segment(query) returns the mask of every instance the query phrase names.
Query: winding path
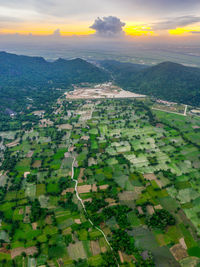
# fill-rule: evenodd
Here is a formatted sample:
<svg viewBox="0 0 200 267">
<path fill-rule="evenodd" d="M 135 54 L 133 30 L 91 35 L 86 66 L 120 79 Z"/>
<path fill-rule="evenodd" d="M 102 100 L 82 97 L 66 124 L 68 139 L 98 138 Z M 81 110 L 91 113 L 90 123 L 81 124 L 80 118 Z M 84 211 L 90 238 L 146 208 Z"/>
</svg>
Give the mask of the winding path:
<svg viewBox="0 0 200 267">
<path fill-rule="evenodd" d="M 88 215 L 84 204 L 82 200 L 79 195 L 77 187 L 78 187 L 78 180 L 74 179 L 74 165 L 76 160 L 74 156 L 73 158 L 72 167 L 71 178 L 73 182 L 74 180 L 75 184 L 75 190 L 77 198 L 81 203 L 82 206 L 86 215 Z M 93 222 L 88 218 L 88 220 L 92 226 L 96 228 L 103 236 L 105 240 L 109 247 L 110 247 L 111 251 L 113 251 L 113 249 L 108 240 L 104 232 L 99 227 L 95 226 Z M 115 256 L 114 256 L 118 266 L 119 267 L 119 265 Z"/>
</svg>

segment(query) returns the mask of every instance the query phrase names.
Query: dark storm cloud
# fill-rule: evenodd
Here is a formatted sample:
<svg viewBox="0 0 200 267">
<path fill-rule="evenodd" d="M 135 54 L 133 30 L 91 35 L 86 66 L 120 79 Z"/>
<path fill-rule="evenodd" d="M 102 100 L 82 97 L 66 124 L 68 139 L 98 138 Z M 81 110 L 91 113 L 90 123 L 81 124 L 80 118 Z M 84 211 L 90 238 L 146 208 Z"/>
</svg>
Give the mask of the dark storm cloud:
<svg viewBox="0 0 200 267">
<path fill-rule="evenodd" d="M 109 37 L 118 36 L 123 34 L 123 26 L 125 26 L 125 23 L 123 22 L 118 18 L 113 16 L 109 16 L 107 17 L 103 17 L 102 19 L 98 17 L 90 28 L 96 30 L 96 34 L 102 36 Z"/>
<path fill-rule="evenodd" d="M 181 16 L 183 17 L 178 17 L 171 19 L 159 22 L 154 24 L 153 27 L 154 30 L 163 30 L 174 29 L 178 27 L 183 27 L 196 23 L 200 22 L 200 17 L 192 16 Z"/>
</svg>

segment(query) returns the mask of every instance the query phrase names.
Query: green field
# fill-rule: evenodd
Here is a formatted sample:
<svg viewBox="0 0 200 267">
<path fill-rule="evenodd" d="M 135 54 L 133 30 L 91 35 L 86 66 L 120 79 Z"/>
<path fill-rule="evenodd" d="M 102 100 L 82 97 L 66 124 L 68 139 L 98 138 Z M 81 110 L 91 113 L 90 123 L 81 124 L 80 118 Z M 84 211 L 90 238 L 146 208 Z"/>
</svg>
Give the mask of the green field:
<svg viewBox="0 0 200 267">
<path fill-rule="evenodd" d="M 44 115 L 52 122 L 52 126 L 42 127 L 36 122 L 29 131 L 22 129 L 17 132 L 21 144 L 7 149 L 2 160 L 4 168 L 0 172 L 0 238 L 1 242 L 0 262 L 7 266 L 33 267 L 46 266 L 123 266 L 198 266 L 200 250 L 200 190 L 199 129 L 200 121 L 197 117 L 172 114 L 160 111 L 152 110 L 152 102 L 148 100 L 116 99 L 67 101 L 63 96 L 56 105 Z M 0 133 L 5 144 L 15 139 L 16 131 Z M 85 207 L 85 212 L 75 192 L 75 182 L 71 180 L 73 161 L 74 163 L 73 176 L 78 182 L 77 189 Z M 70 124 L 72 128 L 66 131 L 58 128 L 62 124 Z M 124 264 L 120 261 L 119 250 L 123 258 Z M 31 256 L 31 250 L 38 252 Z M 59 113 L 55 113 L 59 105 Z M 92 114 L 87 117 L 91 110 Z"/>
</svg>

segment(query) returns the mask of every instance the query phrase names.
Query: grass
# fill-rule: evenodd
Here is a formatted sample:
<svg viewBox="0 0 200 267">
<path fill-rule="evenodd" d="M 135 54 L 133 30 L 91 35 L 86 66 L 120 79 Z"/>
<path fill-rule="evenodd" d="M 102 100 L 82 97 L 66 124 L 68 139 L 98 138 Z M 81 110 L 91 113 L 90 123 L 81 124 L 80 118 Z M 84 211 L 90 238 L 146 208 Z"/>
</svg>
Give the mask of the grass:
<svg viewBox="0 0 200 267">
<path fill-rule="evenodd" d="M 79 240 L 84 241 L 88 240 L 88 231 L 84 229 L 81 229 L 78 233 Z"/>
<path fill-rule="evenodd" d="M 0 253 L 0 262 L 4 261 L 2 260 L 7 260 L 7 261 L 11 260 L 11 255 L 9 254 L 4 253 Z"/>
<path fill-rule="evenodd" d="M 46 235 L 44 234 L 40 235 L 37 237 L 37 239 L 40 243 L 44 243 L 48 241 L 46 240 L 48 240 Z"/>
<path fill-rule="evenodd" d="M 100 256 L 102 255 L 95 255 L 97 256 L 90 257 L 88 260 L 88 264 L 92 265 L 93 266 L 101 266 L 101 265 L 103 261 L 102 257 Z"/>
<path fill-rule="evenodd" d="M 108 129 L 107 125 L 103 125 L 99 126 L 99 128 L 101 135 L 106 135 L 108 130 Z"/>
<path fill-rule="evenodd" d="M 96 229 L 92 229 L 91 233 L 90 231 L 89 233 L 89 237 L 91 240 L 95 240 L 97 238 L 102 236 L 102 233 Z"/>
<path fill-rule="evenodd" d="M 55 245 L 49 247 L 48 250 L 48 254 L 50 258 L 60 258 L 65 255 L 66 251 L 66 249 L 63 245 L 59 244 L 55 244 Z"/>
<path fill-rule="evenodd" d="M 72 164 L 73 160 L 73 158 L 64 158 L 62 161 L 62 168 L 65 169 L 71 169 Z"/>
<path fill-rule="evenodd" d="M 60 189 L 58 183 L 48 183 L 46 189 L 47 193 L 51 194 L 55 194 L 55 195 L 59 193 L 60 191 Z"/>
<path fill-rule="evenodd" d="M 176 200 L 169 196 L 165 196 L 167 197 L 160 198 L 159 201 L 161 205 L 162 205 L 164 209 L 169 210 L 167 211 L 172 212 L 176 210 L 179 206 L 179 205 Z"/>
<path fill-rule="evenodd" d="M 175 243 L 178 243 L 180 238 L 182 237 L 182 233 L 179 227 L 177 226 L 172 226 L 168 227 L 166 234 L 170 239 L 172 241 Z"/>
<path fill-rule="evenodd" d="M 19 207 L 15 209 L 13 215 L 13 220 L 17 221 L 15 220 L 21 220 L 22 221 L 24 216 L 23 212 L 22 214 L 19 214 L 20 210 L 22 209 L 24 212 L 24 207 Z"/>
<path fill-rule="evenodd" d="M 87 156 L 87 152 L 83 152 L 79 154 L 77 158 L 77 159 L 80 165 L 84 160 L 85 160 Z"/>
<path fill-rule="evenodd" d="M 8 201 L 15 200 L 17 197 L 17 191 L 10 191 L 12 192 L 7 192 L 6 195 L 5 200 Z"/>
<path fill-rule="evenodd" d="M 74 168 L 74 179 L 78 179 L 78 177 L 80 173 L 80 169 L 78 168 Z"/>
<path fill-rule="evenodd" d="M 114 173 L 113 178 L 116 182 L 116 184 L 117 182 L 119 186 L 125 189 L 126 185 L 128 181 L 128 176 L 122 175 L 124 174 L 118 173 L 119 174 Z"/>
<path fill-rule="evenodd" d="M 156 234 L 155 236 L 157 241 L 159 245 L 160 247 L 161 245 L 161 247 L 166 245 L 172 241 L 168 238 L 167 237 L 166 235 L 162 234 Z"/>
<path fill-rule="evenodd" d="M 58 170 L 61 166 L 62 161 L 59 159 L 55 159 L 50 163 L 50 167 L 54 170 Z"/>
<path fill-rule="evenodd" d="M 48 235 L 53 235 L 57 233 L 58 231 L 57 227 L 49 225 L 48 225 L 43 229 L 43 233 L 47 235 L 50 234 Z"/>
<path fill-rule="evenodd" d="M 200 258 L 200 247 L 193 247 L 189 249 L 188 248 L 188 252 L 189 256 L 197 257 Z"/>
<path fill-rule="evenodd" d="M 86 253 L 87 257 L 91 257 L 92 255 L 92 253 L 90 247 L 90 241 L 86 240 L 87 241 L 82 241 L 83 246 Z"/>
<path fill-rule="evenodd" d="M 177 196 L 181 203 L 185 203 L 189 202 L 194 199 L 200 196 L 193 188 L 185 188 L 187 189 L 183 189 L 179 191 L 178 196 Z"/>
<path fill-rule="evenodd" d="M 155 260 L 155 266 L 163 266 L 163 264 L 163 263 L 165 264 L 164 266 L 175 266 L 179 266 L 179 264 L 177 265 L 177 261 L 174 258 L 169 250 L 170 249 L 166 246 L 162 246 L 164 247 L 159 247 L 155 249 L 156 248 L 151 249 L 153 256 Z"/>
<path fill-rule="evenodd" d="M 135 243 L 136 247 L 141 248 L 147 250 L 145 249 L 152 251 L 154 249 L 158 248 L 158 242 L 157 242 L 154 234 L 150 231 L 149 230 L 142 227 L 136 227 L 138 228 L 133 228 L 133 230 L 129 232 L 134 238 L 135 239 Z"/>
<path fill-rule="evenodd" d="M 200 260 L 199 258 L 195 257 L 189 257 L 182 259 L 180 262 L 180 263 L 182 267 L 195 266 L 199 266 Z"/>
<path fill-rule="evenodd" d="M 37 184 L 36 187 L 36 195 L 37 197 L 41 195 L 44 195 L 46 191 L 45 188 L 45 184 Z"/>
<path fill-rule="evenodd" d="M 15 169 L 19 172 L 22 173 L 30 171 L 30 167 L 31 159 L 27 158 L 26 158 L 22 160 L 16 165 Z"/>
<path fill-rule="evenodd" d="M 48 206 L 49 201 L 49 197 L 48 197 L 44 195 L 40 195 L 38 198 L 41 206 L 43 208 L 47 208 Z"/>
<path fill-rule="evenodd" d="M 68 219 L 63 221 L 58 224 L 58 228 L 60 229 L 64 229 L 72 225 L 74 222 L 72 218 L 70 218 Z"/>
<path fill-rule="evenodd" d="M 140 225 L 141 224 L 140 221 L 136 215 L 134 211 L 133 211 L 129 213 L 128 212 L 127 218 L 128 216 L 128 220 L 134 228 L 135 227 L 136 227 Z"/>
<path fill-rule="evenodd" d="M 96 135 L 98 135 L 98 129 L 97 128 L 93 128 L 89 130 L 89 134 Z"/>
<path fill-rule="evenodd" d="M 63 159 L 64 157 L 65 152 L 67 152 L 67 149 L 63 148 L 64 149 L 58 149 L 56 153 L 53 155 L 53 159 L 57 160 L 58 159 Z"/>
<path fill-rule="evenodd" d="M 98 149 L 98 143 L 94 140 L 92 140 L 91 143 L 91 149 L 94 149 L 92 150 Z"/>
<path fill-rule="evenodd" d="M 26 225 L 20 225 L 24 228 L 20 228 L 16 230 L 15 234 L 13 239 L 17 241 L 18 240 L 21 238 L 22 238 L 28 241 L 28 240 L 32 240 L 33 238 L 38 236 L 41 235 L 42 231 L 40 230 L 33 230 L 29 224 L 24 224 Z"/>
<path fill-rule="evenodd" d="M 184 237 L 185 241 L 186 244 L 188 249 L 193 248 L 191 247 L 196 247 L 197 245 L 196 241 L 195 241 L 190 232 L 184 225 L 182 222 L 179 226 L 182 233 Z"/>
<path fill-rule="evenodd" d="M 25 193 L 26 191 L 26 196 L 30 197 L 31 198 L 35 197 L 36 193 L 36 186 L 37 185 L 33 184 L 28 183 L 26 186 L 26 190 Z"/>
</svg>

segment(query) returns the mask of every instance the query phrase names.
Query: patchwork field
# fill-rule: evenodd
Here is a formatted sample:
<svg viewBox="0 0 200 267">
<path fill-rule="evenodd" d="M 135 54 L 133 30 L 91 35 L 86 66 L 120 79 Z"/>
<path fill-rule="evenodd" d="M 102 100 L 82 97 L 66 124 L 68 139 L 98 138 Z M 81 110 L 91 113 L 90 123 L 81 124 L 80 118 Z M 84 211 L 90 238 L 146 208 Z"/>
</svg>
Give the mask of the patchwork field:
<svg viewBox="0 0 200 267">
<path fill-rule="evenodd" d="M 73 92 L 60 98 L 51 111 L 45 113 L 44 118 L 48 122 L 41 127 L 41 123 L 33 123 L 30 130 L 14 132 L 0 132 L 3 146 L 8 146 L 1 164 L 0 177 L 0 266 L 57 266 L 158 266 L 183 266 L 200 266 L 200 175 L 199 140 L 200 118 L 189 114 L 185 116 L 152 109 L 152 102 L 148 100 L 135 99 L 133 94 L 126 93 L 111 84 L 106 84 L 90 88 L 76 88 Z M 181 107 L 176 107 L 178 112 L 184 112 Z M 90 100 L 78 98 L 87 98 L 93 91 Z M 79 199 L 83 200 L 85 211 Z"/>
</svg>

